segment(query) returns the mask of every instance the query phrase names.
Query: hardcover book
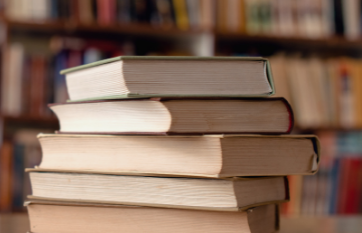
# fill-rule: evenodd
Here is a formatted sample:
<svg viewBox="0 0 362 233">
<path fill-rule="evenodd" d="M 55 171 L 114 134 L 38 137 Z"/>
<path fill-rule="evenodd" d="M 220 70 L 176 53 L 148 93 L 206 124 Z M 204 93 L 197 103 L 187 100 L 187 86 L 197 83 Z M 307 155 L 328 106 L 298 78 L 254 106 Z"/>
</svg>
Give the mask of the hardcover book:
<svg viewBox="0 0 362 233">
<path fill-rule="evenodd" d="M 300 175 L 314 174 L 317 170 L 319 162 L 319 140 L 314 136 L 302 135 L 304 136 L 288 135 L 281 136 L 263 135 L 218 135 L 196 136 L 148 136 L 104 135 L 40 134 L 38 138 L 42 148 L 42 161 L 38 168 L 44 171 L 56 171 L 63 170 L 85 172 L 96 171 L 111 174 L 135 174 L 167 176 L 186 176 L 209 177 L 259 176 Z"/>
<path fill-rule="evenodd" d="M 138 233 L 142 232 L 153 233 L 201 233 L 205 232 L 212 233 L 272 233 L 279 229 L 279 214 L 277 205 L 266 205 L 249 209 L 245 211 L 235 212 L 230 212 L 160 208 L 118 205 L 69 203 L 63 202 L 53 202 L 35 201 L 33 200 L 26 203 L 29 214 L 31 232 L 42 233 L 56 232 L 69 233 L 96 233 L 100 232 L 115 233 L 123 232 L 132 233 Z"/>
<path fill-rule="evenodd" d="M 81 202 L 102 203 L 164 207 L 187 209 L 221 210 L 230 211 L 237 211 L 261 205 L 273 203 L 281 203 L 289 200 L 289 194 L 287 177 L 239 178 L 212 179 L 193 178 L 130 176 L 82 173 L 42 172 L 35 169 L 28 169 L 32 186 L 33 194 L 30 198 L 44 200 L 73 201 Z"/>
<path fill-rule="evenodd" d="M 271 70 L 267 59 L 256 57 L 203 57 L 139 56 L 123 56 L 104 60 L 64 70 L 60 73 L 65 74 L 69 96 L 71 101 L 89 100 L 110 99 L 133 97 L 171 97 L 177 96 L 188 97 L 190 96 L 195 97 L 215 96 L 226 97 L 247 97 L 266 96 L 274 94 L 274 87 L 272 79 Z"/>
<path fill-rule="evenodd" d="M 131 99 L 100 101 L 78 102 L 63 104 L 54 104 L 50 106 L 60 121 L 60 132 L 65 133 L 92 133 L 123 134 L 230 134 L 243 133 L 276 134 L 289 133 L 293 125 L 293 116 L 291 108 L 284 98 L 238 99 L 232 98 L 152 98 L 150 99 Z"/>
</svg>

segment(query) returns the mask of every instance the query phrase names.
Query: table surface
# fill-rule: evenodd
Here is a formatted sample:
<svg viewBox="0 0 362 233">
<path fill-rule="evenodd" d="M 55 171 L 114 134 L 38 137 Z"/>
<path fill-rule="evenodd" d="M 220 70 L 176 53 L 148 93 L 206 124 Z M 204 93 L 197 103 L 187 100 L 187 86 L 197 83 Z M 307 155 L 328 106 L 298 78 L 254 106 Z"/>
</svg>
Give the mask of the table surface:
<svg viewBox="0 0 362 233">
<path fill-rule="evenodd" d="M 282 217 L 281 220 L 280 229 L 279 233 L 362 233 L 362 214 L 357 216 L 335 216 L 331 217 L 313 216 L 291 217 Z M 28 218 L 26 213 L 15 213 L 11 214 L 0 214 L 0 233 L 26 233 L 29 229 L 29 223 Z"/>
</svg>

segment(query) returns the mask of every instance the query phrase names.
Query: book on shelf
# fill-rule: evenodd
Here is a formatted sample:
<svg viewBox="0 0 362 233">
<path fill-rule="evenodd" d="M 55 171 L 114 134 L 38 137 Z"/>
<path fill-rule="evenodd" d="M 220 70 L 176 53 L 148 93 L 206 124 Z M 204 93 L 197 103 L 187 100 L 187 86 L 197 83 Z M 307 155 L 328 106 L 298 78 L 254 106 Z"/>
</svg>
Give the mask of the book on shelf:
<svg viewBox="0 0 362 233">
<path fill-rule="evenodd" d="M 29 173 L 33 193 L 29 197 L 33 199 L 73 201 L 83 202 L 104 203 L 163 207 L 167 207 L 187 209 L 196 209 L 234 211 L 246 209 L 251 207 L 273 203 L 281 203 L 289 200 L 288 182 L 286 177 L 237 178 L 214 179 L 208 178 L 155 177 L 147 176 L 116 175 L 91 173 L 47 172 L 35 169 L 26 169 Z"/>
<path fill-rule="evenodd" d="M 148 97 L 153 96 L 157 97 L 172 96 L 266 96 L 274 94 L 274 86 L 268 60 L 263 58 L 253 57 L 194 57 L 150 56 L 146 57 L 142 56 L 121 56 L 92 63 L 64 70 L 61 73 L 65 75 L 70 100 L 74 101 L 94 99 L 102 99 L 132 97 Z"/>
<path fill-rule="evenodd" d="M 282 98 L 248 99 L 226 98 L 148 98 L 144 99 L 127 99 L 81 102 L 72 102 L 64 104 L 53 104 L 49 106 L 57 116 L 60 122 L 60 133 L 81 133 L 146 134 L 221 134 L 254 133 L 281 134 L 290 132 L 293 125 L 293 118 L 292 111 L 288 103 Z"/>
<path fill-rule="evenodd" d="M 295 216 L 306 215 L 345 215 L 358 214 L 362 213 L 362 204 L 361 200 L 362 190 L 362 149 L 360 143 L 362 136 L 361 132 L 357 131 L 348 132 L 322 131 L 316 132 L 323 148 L 318 173 L 313 176 L 291 176 L 288 178 L 290 191 L 290 202 L 283 204 L 281 211 L 282 214 Z"/>
<path fill-rule="evenodd" d="M 154 175 L 158 174 L 180 176 L 215 177 L 215 178 L 241 176 L 271 176 L 299 174 L 299 175 L 314 174 L 317 170 L 319 162 L 319 143 L 317 137 L 308 135 L 298 136 L 293 135 L 279 136 L 243 135 L 181 136 L 141 136 L 83 135 L 49 134 L 39 134 L 38 138 L 42 148 L 42 161 L 38 168 L 44 171 L 52 171 L 63 170 L 88 172 L 95 171 L 101 171 L 116 174 L 145 174 Z"/>
<path fill-rule="evenodd" d="M 156 10 L 152 13 L 151 18 L 151 24 L 156 26 L 160 26 L 164 28 L 171 28 L 175 26 L 175 10 L 173 6 L 173 1 L 171 0 L 155 0 L 154 2 L 155 6 L 154 7 Z M 189 10 L 191 11 L 197 13 L 196 17 L 198 17 L 199 13 L 198 12 L 199 8 L 196 9 L 194 8 Z M 197 1 L 192 1 L 192 3 L 196 4 L 199 2 Z M 194 6 L 189 4 L 188 3 L 188 7 Z"/>
<path fill-rule="evenodd" d="M 5 63 L 11 64 L 11 66 L 5 65 L 3 71 L 2 69 L 3 74 L 1 86 L 2 90 L 1 95 L 1 111 L 8 114 L 13 115 L 18 114 L 21 110 L 22 104 L 21 100 L 22 98 L 21 93 L 22 95 L 22 75 L 23 75 L 21 67 L 23 67 L 24 57 L 24 50 L 21 44 L 16 43 L 9 45 L 9 48 L 4 51 Z"/>
<path fill-rule="evenodd" d="M 3 141 L 0 150 L 0 173 L 0 211 L 10 211 L 12 208 L 12 195 L 13 197 L 12 188 L 12 175 L 11 177 L 12 171 L 12 160 L 13 148 L 11 142 L 7 141 Z"/>
<path fill-rule="evenodd" d="M 19 116 L 23 115 L 40 118 L 51 117 L 51 112 L 45 105 L 50 102 L 65 102 L 68 98 L 64 76 L 58 73 L 62 70 L 72 66 L 77 66 L 110 57 L 133 53 L 133 46 L 130 42 L 116 43 L 107 41 L 93 40 L 86 40 L 70 37 L 52 37 L 49 41 L 49 45 L 45 44 L 43 40 L 27 38 L 24 43 L 12 42 L 8 47 L 4 49 L 4 54 L 1 84 L 1 111 L 3 115 L 10 116 Z"/>
<path fill-rule="evenodd" d="M 343 128 L 348 129 L 361 128 L 362 124 L 362 84 L 361 80 L 362 72 L 360 59 L 356 59 L 341 57 L 323 59 L 315 57 L 306 58 L 302 58 L 298 56 L 287 56 L 279 54 L 269 58 L 271 64 L 273 68 L 274 81 L 278 89 L 275 96 L 283 96 L 289 101 L 294 110 L 296 126 L 303 129 L 334 128 Z"/>
<path fill-rule="evenodd" d="M 175 16 L 175 21 L 178 28 L 182 30 L 186 30 L 189 29 L 189 19 L 187 9 L 187 1 L 185 0 L 172 0 L 174 8 Z"/>
<path fill-rule="evenodd" d="M 15 211 L 24 210 L 23 204 L 26 196 L 31 194 L 30 180 L 28 175 L 24 173 L 24 169 L 28 167 L 33 167 L 39 165 L 42 156 L 39 141 L 35 138 L 39 131 L 40 130 L 32 129 L 20 129 L 13 134 L 11 139 L 6 138 L 3 143 L 0 152 L 0 211 Z M 42 129 L 45 132 L 51 133 L 51 131 Z"/>
<path fill-rule="evenodd" d="M 123 232 L 133 233 L 139 232 L 162 233 L 167 233 L 172 232 L 176 233 L 187 232 L 191 233 L 208 232 L 216 233 L 233 232 L 268 233 L 275 232 L 279 227 L 278 205 L 266 205 L 239 212 L 224 212 L 218 211 L 192 210 L 165 208 L 159 208 L 119 205 L 86 204 L 65 202 L 48 202 L 32 200 L 26 203 L 29 214 L 30 222 L 30 229 L 32 232 L 45 233 L 52 232 L 62 228 L 65 232 L 87 232 L 105 231 L 110 233 Z"/>
<path fill-rule="evenodd" d="M 186 4 L 187 10 L 186 14 L 188 18 L 189 26 L 191 29 L 194 28 L 198 28 L 200 24 L 201 20 L 200 12 L 201 2 L 199 1 L 190 0 L 186 0 Z"/>
<path fill-rule="evenodd" d="M 117 7 L 115 7 L 117 2 L 116 0 L 97 0 L 98 19 L 98 23 L 99 25 L 103 25 L 105 26 L 113 24 L 116 20 L 117 16 L 116 17 L 117 11 L 116 13 Z"/>
<path fill-rule="evenodd" d="M 46 21 L 50 22 L 55 20 L 64 21 L 70 21 L 81 25 L 85 25 L 114 26 L 119 24 L 132 23 L 147 23 L 154 26 L 158 26 L 166 28 L 173 27 L 185 30 L 191 28 L 200 28 L 211 29 L 214 19 L 212 12 L 214 9 L 214 5 L 213 1 L 207 0 L 151 0 L 92 0 L 73 0 L 51 1 L 43 0 L 32 3 L 36 0 L 15 0 L 9 2 L 5 8 L 5 13 L 8 19 L 26 21 L 30 20 L 37 21 Z"/>
<path fill-rule="evenodd" d="M 90 25 L 95 23 L 101 26 L 109 26 L 133 22 L 165 27 L 174 26 L 182 30 L 193 28 L 199 28 L 207 30 L 215 28 L 221 32 L 244 33 L 251 35 L 271 35 L 283 37 L 320 38 L 329 38 L 334 35 L 341 35 L 352 40 L 358 39 L 362 29 L 360 21 L 362 11 L 360 2 L 356 0 L 343 1 L 339 0 L 322 0 L 308 1 L 280 0 L 172 0 L 103 0 L 64 0 L 60 1 L 34 0 L 15 0 L 7 2 L 4 8 L 6 17 L 16 20 L 42 22 L 58 20 L 70 21 L 82 25 Z"/>
</svg>

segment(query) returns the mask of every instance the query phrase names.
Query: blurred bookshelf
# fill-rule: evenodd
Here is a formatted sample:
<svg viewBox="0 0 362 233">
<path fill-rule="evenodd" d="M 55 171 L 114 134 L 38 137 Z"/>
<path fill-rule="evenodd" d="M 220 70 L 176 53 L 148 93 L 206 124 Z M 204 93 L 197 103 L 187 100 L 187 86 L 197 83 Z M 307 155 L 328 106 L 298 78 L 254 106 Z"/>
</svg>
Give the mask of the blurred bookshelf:
<svg viewBox="0 0 362 233">
<path fill-rule="evenodd" d="M 23 202 L 30 189 L 27 175 L 22 172 L 24 167 L 33 167 L 39 163 L 41 156 L 36 134 L 40 132 L 52 132 L 58 129 L 58 123 L 55 117 L 46 107 L 47 103 L 67 101 L 64 77 L 59 74 L 59 70 L 106 58 L 122 55 L 224 56 L 264 56 L 270 59 L 277 89 L 277 96 L 283 96 L 290 102 L 295 112 L 295 133 L 318 134 L 322 145 L 322 158 L 320 170 L 315 176 L 301 177 L 290 177 L 291 202 L 281 207 L 282 212 L 286 217 L 305 216 L 319 216 L 362 213 L 362 32 L 360 5 L 357 1 L 325 0 L 312 1 L 274 0 L 76 0 L 0 0 L 1 95 L 0 128 L 1 149 L 0 162 L 0 212 L 23 211 Z"/>
</svg>

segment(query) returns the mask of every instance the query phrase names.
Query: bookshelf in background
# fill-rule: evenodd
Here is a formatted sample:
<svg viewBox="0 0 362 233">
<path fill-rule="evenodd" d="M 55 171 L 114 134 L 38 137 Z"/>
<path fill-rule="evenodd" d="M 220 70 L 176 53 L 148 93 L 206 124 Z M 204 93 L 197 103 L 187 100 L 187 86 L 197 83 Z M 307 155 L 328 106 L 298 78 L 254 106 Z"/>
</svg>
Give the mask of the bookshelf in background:
<svg viewBox="0 0 362 233">
<path fill-rule="evenodd" d="M 344 182 L 348 177 L 361 175 L 357 172 L 362 153 L 358 146 L 362 124 L 361 96 L 362 72 L 359 68 L 362 46 L 360 18 L 361 14 L 358 1 L 323 0 L 312 1 L 276 0 L 81 0 L 36 0 L 13 0 L 1 0 L 0 4 L 1 82 L 1 95 L 0 133 L 2 146 L 0 161 L 2 173 L 0 183 L 0 196 L 7 197 L 1 199 L 0 209 L 7 211 L 22 209 L 19 204 L 28 191 L 28 180 L 15 171 L 20 171 L 22 166 L 30 167 L 38 162 L 40 157 L 39 145 L 30 139 L 38 132 L 53 131 L 58 128 L 56 119 L 44 106 L 49 102 L 62 102 L 67 99 L 63 76 L 59 75 L 59 70 L 105 58 L 120 55 L 193 55 L 200 56 L 221 55 L 234 56 L 253 55 L 270 57 L 278 94 L 287 97 L 295 110 L 296 126 L 295 131 L 299 133 L 315 133 L 321 138 L 322 148 L 335 148 L 323 151 L 321 169 L 317 176 L 291 178 L 292 202 L 282 208 L 284 213 L 290 215 L 338 214 L 361 213 L 361 207 L 351 208 L 349 206 L 361 206 L 362 190 L 353 188 L 362 185 L 359 178 L 352 183 Z"/>
<path fill-rule="evenodd" d="M 279 54 L 270 57 L 270 61 L 273 68 L 274 81 L 277 88 L 277 95 L 286 97 L 293 107 L 296 121 L 295 132 L 302 133 L 315 133 L 321 141 L 322 152 L 320 170 L 316 176 L 297 177 L 290 177 L 291 202 L 286 204 L 281 211 L 288 215 L 323 215 L 346 214 L 362 214 L 362 156 L 361 143 L 362 139 L 361 126 L 362 114 L 361 110 L 362 102 L 362 78 L 361 59 L 342 57 L 327 58 L 323 59 L 315 56 L 304 57 Z"/>
</svg>

